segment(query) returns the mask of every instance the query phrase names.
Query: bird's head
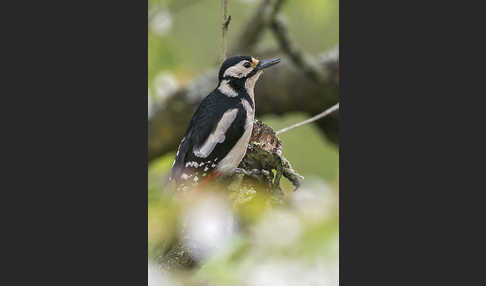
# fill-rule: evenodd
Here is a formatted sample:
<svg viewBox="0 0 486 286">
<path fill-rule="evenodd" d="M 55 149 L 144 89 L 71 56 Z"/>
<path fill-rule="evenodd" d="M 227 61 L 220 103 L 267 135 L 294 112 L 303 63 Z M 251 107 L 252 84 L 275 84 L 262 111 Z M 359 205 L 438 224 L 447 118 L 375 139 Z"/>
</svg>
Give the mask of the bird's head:
<svg viewBox="0 0 486 286">
<path fill-rule="evenodd" d="M 219 72 L 219 80 L 220 84 L 224 82 L 234 87 L 243 87 L 245 86 L 253 88 L 254 85 L 264 69 L 276 64 L 280 62 L 280 58 L 274 58 L 267 60 L 259 60 L 253 57 L 249 56 L 234 56 L 225 60 L 222 65 Z"/>
</svg>

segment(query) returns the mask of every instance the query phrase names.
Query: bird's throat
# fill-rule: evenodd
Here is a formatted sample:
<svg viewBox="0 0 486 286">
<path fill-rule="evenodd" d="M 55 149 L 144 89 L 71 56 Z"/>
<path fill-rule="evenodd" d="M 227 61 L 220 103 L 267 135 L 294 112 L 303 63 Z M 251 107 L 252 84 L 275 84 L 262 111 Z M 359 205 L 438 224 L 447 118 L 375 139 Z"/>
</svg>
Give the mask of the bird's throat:
<svg viewBox="0 0 486 286">
<path fill-rule="evenodd" d="M 256 74 L 249 78 L 245 81 L 245 88 L 246 92 L 251 98 L 254 103 L 254 88 L 259 78 L 262 73 L 262 71 L 258 71 Z"/>
</svg>

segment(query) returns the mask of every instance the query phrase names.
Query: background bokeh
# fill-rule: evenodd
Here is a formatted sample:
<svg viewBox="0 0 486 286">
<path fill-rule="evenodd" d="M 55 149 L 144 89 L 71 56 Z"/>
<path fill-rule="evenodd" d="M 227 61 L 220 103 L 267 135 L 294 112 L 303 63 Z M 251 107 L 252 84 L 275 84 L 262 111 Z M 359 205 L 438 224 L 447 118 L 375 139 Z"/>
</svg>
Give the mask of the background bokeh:
<svg viewBox="0 0 486 286">
<path fill-rule="evenodd" d="M 214 252 L 205 262 L 203 267 L 192 271 L 189 276 L 166 272 L 159 267 L 162 245 L 177 229 L 177 216 L 184 213 L 180 206 L 172 205 L 165 197 L 163 191 L 165 179 L 174 159 L 175 150 L 150 162 L 148 183 L 149 223 L 149 285 L 187 285 L 184 283 L 196 283 L 190 285 L 337 285 L 338 219 L 337 213 L 338 197 L 338 146 L 329 142 L 323 134 L 313 125 L 309 124 L 281 135 L 284 155 L 292 164 L 295 170 L 305 177 L 303 187 L 289 197 L 292 205 L 259 212 L 252 221 L 254 228 L 249 234 L 232 234 L 223 244 L 229 247 Z M 184 85 L 209 68 L 219 64 L 221 39 L 221 0 L 149 0 L 148 64 L 149 104 L 180 86 Z M 288 0 L 282 9 L 288 20 L 290 36 L 300 48 L 311 54 L 326 51 L 338 44 L 339 0 Z M 229 0 L 229 13 L 232 17 L 228 34 L 230 47 L 260 0 Z M 300 113 L 290 113 L 282 116 L 271 115 L 258 118 L 277 130 L 305 119 L 307 115 Z M 267 30 L 260 44 L 266 47 L 276 47 L 275 41 Z M 290 236 L 297 233 L 291 240 L 278 244 L 279 237 Z M 280 279 L 281 283 L 268 283 L 269 279 Z M 193 281 L 205 281 L 210 284 L 199 284 Z M 258 110 L 258 93 L 256 92 L 256 107 Z M 256 204 L 253 209 L 263 207 Z M 290 188 L 287 181 L 284 187 Z"/>
</svg>

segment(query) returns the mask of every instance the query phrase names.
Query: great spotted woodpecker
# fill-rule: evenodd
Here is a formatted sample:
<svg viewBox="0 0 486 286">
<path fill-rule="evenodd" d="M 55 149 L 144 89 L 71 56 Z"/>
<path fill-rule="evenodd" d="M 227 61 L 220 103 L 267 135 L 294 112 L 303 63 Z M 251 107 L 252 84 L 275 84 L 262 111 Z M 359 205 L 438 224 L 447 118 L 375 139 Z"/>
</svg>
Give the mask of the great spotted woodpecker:
<svg viewBox="0 0 486 286">
<path fill-rule="evenodd" d="M 220 69 L 218 78 L 219 82 L 215 90 L 203 99 L 193 116 L 186 132 L 179 146 L 170 175 L 169 181 L 175 181 L 177 186 L 182 188 L 196 185 L 222 175 L 229 175 L 233 173 L 245 155 L 252 131 L 255 111 L 254 86 L 264 69 L 280 62 L 279 58 L 261 61 L 249 56 L 235 56 L 225 60 Z"/>
</svg>

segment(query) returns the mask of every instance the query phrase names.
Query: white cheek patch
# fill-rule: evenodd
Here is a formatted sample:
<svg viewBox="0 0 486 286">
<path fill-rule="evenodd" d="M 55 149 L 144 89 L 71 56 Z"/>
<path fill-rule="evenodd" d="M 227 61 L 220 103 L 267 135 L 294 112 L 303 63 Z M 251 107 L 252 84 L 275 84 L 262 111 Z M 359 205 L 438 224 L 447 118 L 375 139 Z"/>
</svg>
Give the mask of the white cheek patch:
<svg viewBox="0 0 486 286">
<path fill-rule="evenodd" d="M 230 76 L 230 77 L 241 78 L 247 76 L 252 70 L 252 68 L 246 68 L 244 67 L 244 63 L 248 61 L 245 60 L 238 63 L 238 64 L 231 67 L 227 69 L 226 70 L 223 75 L 223 77 Z"/>
<path fill-rule="evenodd" d="M 230 97 L 234 97 L 238 96 L 238 94 L 229 84 L 229 80 L 223 80 L 218 88 L 219 91 L 224 94 Z"/>
<path fill-rule="evenodd" d="M 214 131 L 210 133 L 210 134 L 203 144 L 200 146 L 195 146 L 193 149 L 193 153 L 198 157 L 203 158 L 208 157 L 215 148 L 216 144 L 224 142 L 227 129 L 229 128 L 235 119 L 239 109 L 232 109 L 224 113 L 222 117 Z"/>
</svg>

